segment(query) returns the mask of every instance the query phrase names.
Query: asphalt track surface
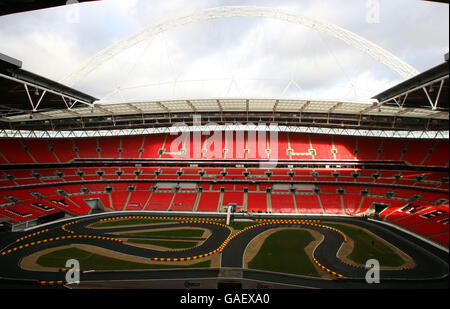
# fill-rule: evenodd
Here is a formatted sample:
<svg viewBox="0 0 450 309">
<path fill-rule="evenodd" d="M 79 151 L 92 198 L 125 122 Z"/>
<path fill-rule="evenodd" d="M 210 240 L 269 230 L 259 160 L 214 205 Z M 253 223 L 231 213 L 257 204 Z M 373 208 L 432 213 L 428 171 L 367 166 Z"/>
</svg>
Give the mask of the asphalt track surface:
<svg viewBox="0 0 450 309">
<path fill-rule="evenodd" d="M 133 271 L 95 271 L 81 274 L 83 282 L 158 280 L 189 278 L 197 278 L 202 279 L 223 277 L 224 270 L 233 270 L 238 273 L 237 278 L 284 284 L 291 286 L 328 289 L 367 288 L 371 289 L 398 288 L 448 288 L 448 253 L 410 234 L 380 223 L 348 217 L 290 217 L 282 216 L 283 220 L 292 219 L 319 220 L 323 222 L 346 223 L 362 227 L 370 231 L 389 242 L 408 255 L 416 262 L 416 268 L 400 270 L 380 270 L 381 284 L 367 284 L 365 280 L 366 269 L 349 265 L 338 258 L 337 254 L 344 241 L 343 236 L 335 231 L 315 226 L 305 225 L 292 225 L 317 231 L 323 235 L 324 239 L 315 249 L 313 255 L 322 265 L 344 276 L 344 279 L 332 280 L 243 269 L 243 256 L 247 246 L 255 236 L 270 229 L 289 226 L 285 224 L 264 225 L 249 229 L 235 237 L 226 245 L 222 253 L 220 269 L 207 268 Z M 165 223 L 141 226 L 125 226 L 114 228 L 91 229 L 86 227 L 102 218 L 128 216 L 178 216 L 173 213 L 158 213 L 146 214 L 133 212 L 117 214 L 75 218 L 70 221 L 55 223 L 33 231 L 0 235 L 0 252 L 28 243 L 51 238 L 71 235 L 60 228 L 66 223 L 79 221 L 66 227 L 76 235 L 86 235 L 116 238 L 123 237 L 112 234 L 122 230 L 127 232 L 154 229 L 193 227 L 210 229 L 211 234 L 202 244 L 194 248 L 177 251 L 160 251 L 132 246 L 127 244 L 101 239 L 81 238 L 58 240 L 31 246 L 0 256 L 0 288 L 37 287 L 37 281 L 54 281 L 65 280 L 65 274 L 57 272 L 35 271 L 24 270 L 19 266 L 23 257 L 45 249 L 72 244 L 83 244 L 92 245 L 122 253 L 147 258 L 183 258 L 201 255 L 218 249 L 230 234 L 230 230 L 222 225 L 203 223 Z M 17 242 L 18 238 L 41 230 L 48 228 L 48 232 Z M 198 219 L 198 215 L 191 218 Z M 152 235 L 152 239 L 159 238 Z M 277 218 L 273 215 L 270 219 Z M 184 215 L 177 217 L 189 217 Z"/>
</svg>

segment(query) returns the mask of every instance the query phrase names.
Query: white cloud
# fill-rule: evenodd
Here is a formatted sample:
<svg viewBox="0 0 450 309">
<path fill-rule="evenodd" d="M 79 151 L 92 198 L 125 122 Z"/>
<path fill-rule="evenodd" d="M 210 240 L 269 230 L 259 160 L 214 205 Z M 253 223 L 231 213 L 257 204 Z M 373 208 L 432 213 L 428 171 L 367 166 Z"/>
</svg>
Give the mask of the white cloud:
<svg viewBox="0 0 450 309">
<path fill-rule="evenodd" d="M 398 75 L 363 53 L 336 39 L 299 25 L 291 25 L 281 21 L 245 17 L 213 20 L 194 23 L 170 30 L 141 43 L 99 67 L 75 87 L 98 97 L 105 97 L 110 100 L 159 99 L 174 97 L 264 96 L 277 97 L 283 93 L 287 96 L 331 98 L 367 98 L 401 81 Z M 279 1 L 235 0 L 224 1 L 150 0 L 109 0 L 80 5 L 80 24 L 67 24 L 63 17 L 67 7 L 0 18 L 1 52 L 22 60 L 26 69 L 57 80 L 74 71 L 89 57 L 111 44 L 145 27 L 204 8 L 227 5 L 252 5 L 276 7 L 285 11 L 297 12 L 313 18 L 337 24 L 373 41 L 422 71 L 442 62 L 442 55 L 448 51 L 448 11 L 438 4 L 406 1 L 380 1 L 380 24 L 369 24 L 365 19 L 366 1 L 346 0 L 344 10 L 341 1 L 323 0 L 306 1 L 286 0 Z"/>
</svg>

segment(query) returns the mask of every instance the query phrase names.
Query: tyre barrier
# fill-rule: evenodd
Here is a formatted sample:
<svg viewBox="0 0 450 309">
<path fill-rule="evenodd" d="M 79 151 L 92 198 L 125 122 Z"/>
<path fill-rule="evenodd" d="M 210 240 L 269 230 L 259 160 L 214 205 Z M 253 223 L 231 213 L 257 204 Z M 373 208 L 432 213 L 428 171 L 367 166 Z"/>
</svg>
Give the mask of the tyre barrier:
<svg viewBox="0 0 450 309">
<path fill-rule="evenodd" d="M 66 273 L 70 271 L 75 271 L 80 273 L 82 274 L 86 271 L 79 269 L 75 269 L 63 268 L 59 268 L 58 271 L 61 272 Z"/>
<path fill-rule="evenodd" d="M 313 260 L 318 267 L 323 270 L 330 274 L 331 274 L 337 277 L 338 278 L 345 278 L 344 276 L 320 264 L 318 260 L 315 258 L 313 258 Z"/>
<path fill-rule="evenodd" d="M 37 284 L 41 285 L 42 286 L 61 286 L 67 284 L 67 281 L 43 281 L 39 280 L 38 282 L 37 280 Z"/>
<path fill-rule="evenodd" d="M 19 242 L 29 238 L 37 236 L 49 231 L 50 230 L 46 229 L 44 230 L 30 234 L 22 237 L 16 240 L 16 242 Z"/>
<path fill-rule="evenodd" d="M 126 220 L 138 219 L 157 220 L 170 220 L 174 221 L 187 220 L 193 220 L 192 218 L 186 217 L 171 217 L 151 216 L 119 216 L 121 217 L 117 217 L 98 219 L 98 223 L 115 221 Z M 213 221 L 225 221 L 225 219 L 219 218 L 209 218 L 204 220 Z"/>
<path fill-rule="evenodd" d="M 107 237 L 103 236 L 83 235 L 75 235 L 71 236 L 61 236 L 37 241 L 29 243 L 4 251 L 0 253 L 0 256 L 4 256 L 15 252 L 22 249 L 41 244 L 60 240 L 83 238 L 92 239 L 106 240 L 110 241 L 123 243 L 123 240 L 115 238 Z"/>
<path fill-rule="evenodd" d="M 64 231 L 70 234 L 74 234 L 74 232 L 67 229 L 66 227 L 78 223 L 78 221 L 74 221 L 69 223 L 63 225 L 63 226 L 60 228 Z"/>
<path fill-rule="evenodd" d="M 316 223 L 321 221 L 319 220 L 267 220 L 261 219 L 254 220 L 261 223 L 250 226 L 243 229 L 232 235 L 232 230 L 229 226 L 219 223 L 210 221 L 207 219 L 191 219 L 189 220 L 182 220 L 178 222 L 181 224 L 199 223 L 206 224 L 211 224 L 221 226 L 226 228 L 230 230 L 230 234 L 224 242 L 215 250 L 202 255 L 190 257 L 182 258 L 151 258 L 152 261 L 176 262 L 181 261 L 188 261 L 197 259 L 205 257 L 212 255 L 216 253 L 222 253 L 225 248 L 229 242 L 241 234 L 251 229 L 258 227 L 270 225 L 285 224 L 295 224 L 310 225 L 320 227 L 326 227 Z"/>
<path fill-rule="evenodd" d="M 230 234 L 224 242 L 216 249 L 210 252 L 196 256 L 181 258 L 151 258 L 152 261 L 176 262 L 183 261 L 188 261 L 195 260 L 210 256 L 217 253 L 221 253 L 224 247 L 224 245 L 230 237 L 232 232 L 231 228 L 228 226 L 220 223 L 214 222 L 213 221 L 219 221 L 220 219 L 218 220 L 214 219 L 210 222 L 209 219 L 193 219 L 195 220 L 189 219 L 191 220 L 182 220 L 178 222 L 181 224 L 200 223 L 205 224 L 209 224 L 214 225 L 221 226 L 228 229 L 230 232 Z"/>
</svg>

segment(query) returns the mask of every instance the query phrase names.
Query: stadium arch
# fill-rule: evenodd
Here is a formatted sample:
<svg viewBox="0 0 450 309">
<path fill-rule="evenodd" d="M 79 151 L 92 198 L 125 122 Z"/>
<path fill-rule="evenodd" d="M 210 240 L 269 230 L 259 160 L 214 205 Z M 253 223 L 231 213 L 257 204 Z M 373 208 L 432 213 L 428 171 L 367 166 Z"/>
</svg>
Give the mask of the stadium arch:
<svg viewBox="0 0 450 309">
<path fill-rule="evenodd" d="M 273 19 L 284 21 L 295 24 L 299 24 L 332 36 L 344 42 L 349 45 L 362 51 L 377 61 L 385 65 L 406 79 L 413 77 L 420 73 L 419 71 L 394 55 L 392 53 L 368 40 L 352 32 L 334 24 L 321 21 L 296 13 L 287 12 L 274 8 L 251 6 L 222 6 L 200 10 L 188 15 L 183 16 L 170 19 L 158 24 L 149 26 L 142 30 L 115 43 L 93 56 L 76 71 L 65 77 L 62 82 L 71 86 L 82 80 L 86 76 L 111 58 L 147 39 L 158 34 L 187 24 L 205 20 L 230 17 L 257 17 Z"/>
</svg>

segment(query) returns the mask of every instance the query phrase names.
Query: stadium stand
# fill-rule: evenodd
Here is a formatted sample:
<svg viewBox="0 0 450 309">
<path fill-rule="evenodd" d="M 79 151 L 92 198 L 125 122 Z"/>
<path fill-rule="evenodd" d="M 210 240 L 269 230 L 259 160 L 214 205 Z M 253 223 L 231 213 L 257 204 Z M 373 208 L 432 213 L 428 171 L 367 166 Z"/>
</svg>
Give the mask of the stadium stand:
<svg viewBox="0 0 450 309">
<path fill-rule="evenodd" d="M 213 212 L 225 211 L 224 206 L 234 202 L 238 207 L 237 211 L 257 212 L 367 216 L 377 216 L 445 244 L 448 232 L 448 205 L 442 203 L 448 201 L 448 174 L 432 168 L 448 167 L 448 141 L 420 141 L 396 139 L 285 133 L 279 134 L 277 142 L 268 135 L 259 135 L 255 132 L 236 132 L 216 135 L 226 138 L 220 149 L 220 156 L 243 164 L 233 165 L 207 160 L 212 154 L 212 135 L 183 135 L 160 134 L 144 136 L 52 139 L 0 139 L 2 167 L 0 171 L 0 214 L 12 223 L 31 221 L 43 215 L 61 210 L 72 216 L 90 213 L 92 202 L 97 201 L 106 211 L 138 210 Z M 397 210 L 414 200 L 447 211 L 447 217 L 423 221 L 419 214 L 412 215 Z M 326 167 L 326 163 L 313 167 L 297 165 L 304 160 L 334 162 L 394 162 L 399 166 L 405 160 L 403 169 L 392 169 L 384 164 L 372 169 L 340 166 Z M 195 186 L 178 190 L 162 187 L 155 191 L 151 188 L 161 182 L 192 182 Z M 284 166 L 268 167 L 245 163 L 277 157 Z M 118 160 L 151 160 L 150 165 L 109 164 Z M 297 187 L 293 192 L 290 186 L 303 183 L 315 185 L 311 188 Z M 79 164 L 78 159 L 95 159 L 97 163 Z M 182 163 L 187 160 L 196 160 L 195 165 Z M 11 163 L 18 164 L 17 168 L 6 167 Z M 30 164 L 33 168 L 24 168 L 22 164 Z M 169 162 L 152 160 L 174 160 Z M 314 194 L 314 186 L 319 190 Z"/>
</svg>

